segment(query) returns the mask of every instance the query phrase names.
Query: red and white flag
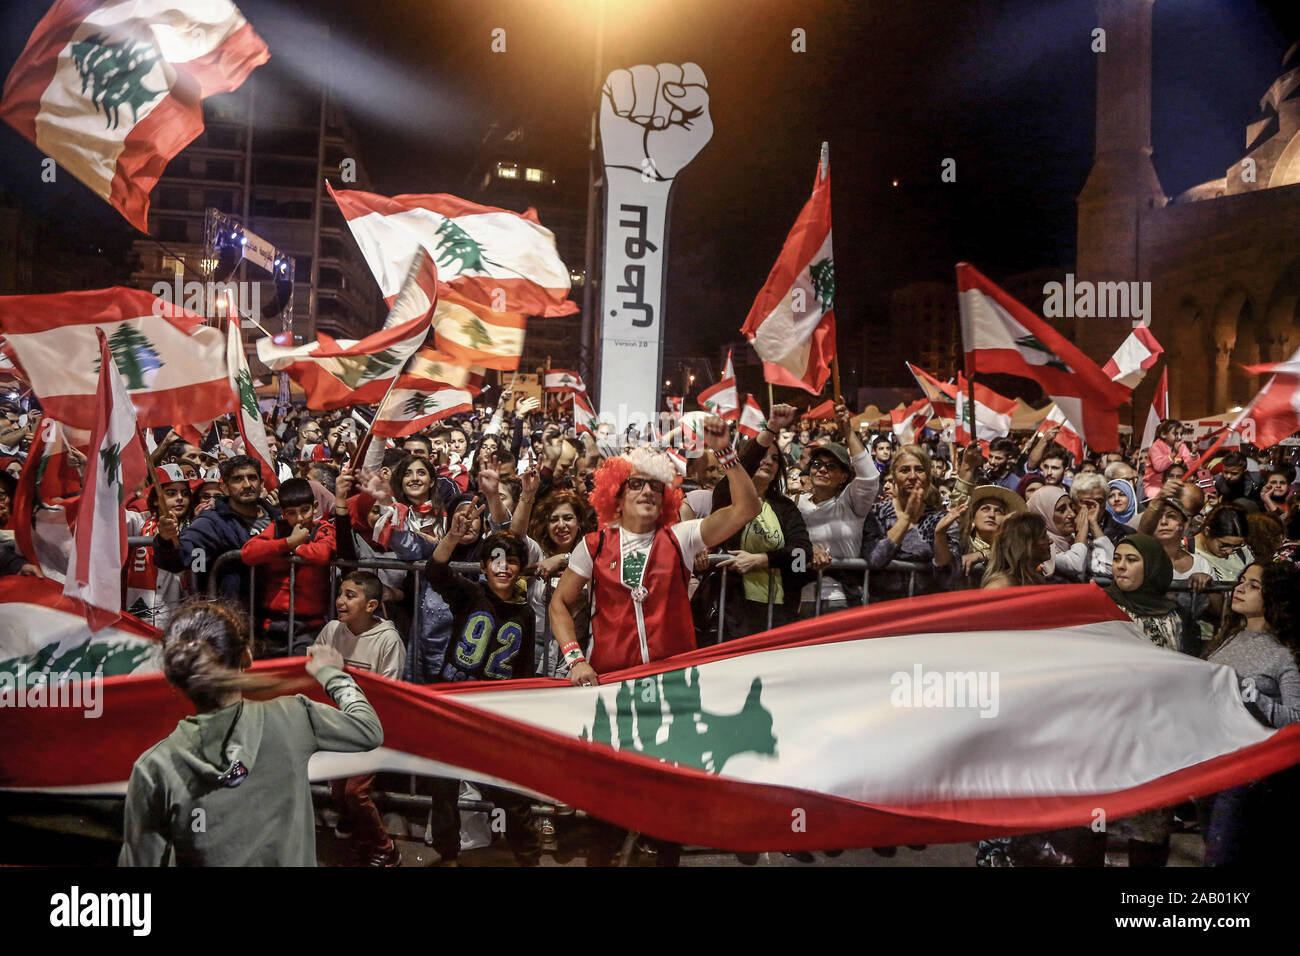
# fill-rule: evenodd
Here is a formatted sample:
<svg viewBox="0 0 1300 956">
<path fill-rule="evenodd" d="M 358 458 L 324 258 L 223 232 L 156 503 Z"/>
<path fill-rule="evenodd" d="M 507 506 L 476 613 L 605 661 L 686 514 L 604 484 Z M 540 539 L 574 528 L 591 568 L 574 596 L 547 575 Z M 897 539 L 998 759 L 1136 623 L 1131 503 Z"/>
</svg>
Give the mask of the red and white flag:
<svg viewBox="0 0 1300 956">
<path fill-rule="evenodd" d="M 1166 367 L 1162 372 L 1153 396 L 1153 402 L 1151 407 L 1148 411 L 1140 448 L 1146 449 L 1150 448 L 1154 441 L 1161 421 L 1168 419 L 1168 368 Z"/>
<path fill-rule="evenodd" d="M 1253 375 L 1271 374 L 1272 376 L 1259 393 L 1243 411 L 1232 427 L 1246 439 L 1261 448 L 1267 448 L 1277 444 L 1300 429 L 1300 350 L 1285 362 L 1245 367 Z"/>
<path fill-rule="evenodd" d="M 439 297 L 433 319 L 434 347 L 465 367 L 477 366 L 506 371 L 516 371 L 523 351 L 527 318 L 519 313 L 495 311 L 488 306 L 477 303 L 453 291 L 445 290 Z"/>
<path fill-rule="evenodd" d="M 982 373 L 1009 374 L 1036 380 L 1079 429 L 1084 440 L 1096 449 L 1109 450 L 1119 446 L 1117 409 L 1129 398 L 1130 390 L 1112 380 L 1093 362 L 1051 326 L 971 266 L 963 262 L 957 266 L 959 302 L 967 375 Z"/>
<path fill-rule="evenodd" d="M 545 372 L 543 385 L 545 392 L 553 393 L 576 392 L 586 393 L 586 388 L 579 374 L 570 370 L 558 369 L 550 369 Z"/>
<path fill-rule="evenodd" d="M 761 407 L 752 394 L 748 394 L 740 411 L 740 415 L 736 425 L 738 433 L 751 438 L 757 437 L 767 423 Z"/>
<path fill-rule="evenodd" d="M 575 429 L 578 434 L 586 433 L 595 436 L 598 423 L 596 414 L 583 394 L 573 392 L 573 404 Z"/>
<path fill-rule="evenodd" d="M 399 437 L 412 434 L 441 419 L 472 411 L 472 396 L 479 392 L 482 376 L 451 361 L 448 356 L 428 348 L 422 348 L 411 358 L 378 409 L 372 427 L 373 435 L 385 437 Z"/>
<path fill-rule="evenodd" d="M 933 416 L 940 419 L 944 428 L 952 428 L 956 417 L 956 386 L 948 383 L 944 383 L 917 366 L 910 363 L 906 364 L 931 407 Z"/>
<path fill-rule="evenodd" d="M 802 419 L 813 421 L 827 421 L 834 420 L 835 416 L 834 403 L 832 399 L 827 400 L 803 413 Z"/>
<path fill-rule="evenodd" d="M 765 284 L 760 291 L 741 329 L 764 362 L 764 376 L 769 383 L 804 389 L 815 395 L 821 392 L 830 373 L 830 364 L 836 352 L 834 312 L 835 274 L 832 245 L 829 146 L 823 142 L 814 191 L 800 213 Z"/>
<path fill-rule="evenodd" d="M 447 194 L 409 194 L 390 197 L 354 190 L 334 190 L 327 185 L 387 300 L 397 293 L 417 251 L 423 248 L 433 257 L 442 283 L 467 298 L 500 311 L 542 316 L 560 316 L 576 313 L 577 305 L 569 300 L 570 274 L 558 255 L 554 234 L 541 225 L 533 208 L 522 214 L 469 202 Z"/>
<path fill-rule="evenodd" d="M 15 543 L 20 553 L 46 576 L 60 583 L 64 580 L 74 546 L 73 532 L 82 489 L 82 477 L 72 462 L 72 448 L 62 424 L 48 417 L 42 420 L 32 439 L 13 500 L 13 523 Z"/>
<path fill-rule="evenodd" d="M 1163 350 L 1148 326 L 1139 326 L 1133 330 L 1103 367 L 1102 371 L 1114 381 L 1131 390 L 1136 388 L 1144 378 L 1146 374 L 1157 362 Z"/>
<path fill-rule="evenodd" d="M 230 388 L 237 397 L 239 404 L 237 420 L 239 432 L 243 440 L 245 453 L 259 461 L 263 478 L 267 488 L 274 489 L 279 485 L 276 464 L 271 453 L 251 375 L 247 365 L 238 315 L 228 321 L 228 342 L 227 363 L 229 371 Z"/>
<path fill-rule="evenodd" d="M 410 270 L 400 294 L 393 302 L 383 328 L 361 340 L 337 340 L 318 332 L 317 342 L 301 346 L 280 345 L 271 337 L 261 338 L 257 343 L 259 359 L 271 369 L 285 372 L 304 388 L 307 408 L 323 410 L 378 403 L 388 391 L 406 363 L 425 342 L 429 334 L 438 298 L 438 273 L 428 255 L 421 250 L 410 262 Z"/>
<path fill-rule="evenodd" d="M 57 0 L 37 26 L 5 83 L 0 117 L 118 211 L 137 229 L 148 233 L 149 195 L 170 160 L 204 131 L 202 98 L 236 90 L 250 73 L 269 58 L 266 46 L 230 0 Z"/>
<path fill-rule="evenodd" d="M 92 291 L 0 297 L 0 327 L 23 367 L 47 415 L 78 429 L 93 427 L 100 358 L 97 330 L 103 332 L 142 427 L 172 426 L 209 421 L 234 409 L 236 400 L 229 387 L 225 338 L 220 330 L 205 325 L 203 317 L 139 289 L 117 287 Z"/>
<path fill-rule="evenodd" d="M 922 398 L 902 409 L 894 409 L 890 411 L 891 427 L 900 445 L 915 444 L 917 437 L 934 415 L 930 401 L 926 398 Z"/>
<path fill-rule="evenodd" d="M 698 393 L 697 400 L 700 405 L 724 420 L 738 420 L 740 413 L 740 402 L 732 359 L 732 354 L 729 350 L 721 378 L 716 384 Z"/>
<path fill-rule="evenodd" d="M 984 442 L 990 442 L 995 439 L 1009 434 L 1012 416 L 1016 409 L 1016 403 L 979 383 L 974 383 L 976 432 L 977 438 Z M 956 393 L 956 442 L 962 445 L 969 444 L 969 413 L 966 408 L 969 391 L 969 383 L 959 372 Z"/>
<path fill-rule="evenodd" d="M 1084 443 L 1078 432 L 1068 420 L 1058 405 L 1053 404 L 1046 417 L 1040 422 L 1035 434 L 1040 436 L 1053 426 L 1060 426 L 1054 441 L 1070 453 L 1076 462 L 1081 461 L 1084 456 Z"/>
<path fill-rule="evenodd" d="M 111 355 L 107 337 L 101 330 L 98 334 L 102 363 L 93 411 L 95 418 L 85 476 L 85 486 L 77 516 L 74 548 L 64 584 L 64 594 L 84 601 L 91 630 L 97 630 L 120 619 L 122 592 L 121 574 L 128 551 L 123 503 L 147 475 L 146 459 L 139 438 L 134 408 Z"/>
<path fill-rule="evenodd" d="M 317 754 L 308 770 L 313 780 L 389 771 L 505 784 L 575 806 L 602 820 L 660 839 L 732 851 L 969 842 L 989 836 L 1093 825 L 1101 808 L 1109 822 L 1266 777 L 1300 760 L 1300 724 L 1274 730 L 1251 716 L 1232 668 L 1156 647 L 1097 586 L 1081 584 L 938 594 L 849 610 L 601 676 L 597 687 L 544 678 L 419 687 L 360 671 L 355 675 L 384 726 L 384 747 L 360 754 Z M 1 708 L 6 742 L 0 788 L 120 793 L 138 755 L 171 732 L 191 706 L 159 675 L 105 680 L 103 718 L 88 722 L 78 709 Z M 253 672 L 286 677 L 302 673 L 300 661 L 259 661 Z M 791 828 L 792 807 L 813 825 Z"/>
</svg>

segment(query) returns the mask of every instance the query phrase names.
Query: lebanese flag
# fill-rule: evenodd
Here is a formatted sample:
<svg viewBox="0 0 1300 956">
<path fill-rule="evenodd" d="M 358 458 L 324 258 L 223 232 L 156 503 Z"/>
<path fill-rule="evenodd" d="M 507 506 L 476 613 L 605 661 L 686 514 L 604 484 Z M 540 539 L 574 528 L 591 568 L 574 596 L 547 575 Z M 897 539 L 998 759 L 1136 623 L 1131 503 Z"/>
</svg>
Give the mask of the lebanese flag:
<svg viewBox="0 0 1300 956">
<path fill-rule="evenodd" d="M 6 375 L 23 382 L 27 382 L 27 376 L 16 359 L 15 355 L 2 335 L 0 338 L 0 375 Z"/>
<path fill-rule="evenodd" d="M 933 411 L 930 401 L 926 398 L 922 398 L 902 409 L 894 409 L 890 411 L 891 425 L 892 430 L 901 445 L 915 444 L 919 434 L 933 416 Z"/>
<path fill-rule="evenodd" d="M 502 311 L 542 316 L 563 316 L 578 312 L 577 305 L 569 300 L 570 274 L 557 252 L 554 234 L 541 225 L 533 208 L 522 214 L 470 202 L 447 194 L 409 194 L 390 197 L 354 190 L 335 190 L 327 183 L 327 189 L 338 205 L 386 299 L 396 295 L 417 251 L 423 247 L 436 261 L 441 282 L 464 297 Z"/>
<path fill-rule="evenodd" d="M 1112 380 L 1131 390 L 1136 388 L 1145 377 L 1146 373 L 1156 364 L 1163 350 L 1148 326 L 1139 326 L 1133 330 L 1103 367 L 1102 371 Z"/>
<path fill-rule="evenodd" d="M 737 432 L 750 438 L 756 438 L 766 425 L 766 420 L 761 407 L 752 394 L 747 394 L 745 402 L 740 411 L 740 415 L 737 424 Z"/>
<path fill-rule="evenodd" d="M 801 416 L 804 419 L 817 421 L 824 420 L 833 420 L 835 416 L 833 400 L 828 399 L 824 402 L 810 409 Z"/>
<path fill-rule="evenodd" d="M 477 394 L 482 376 L 474 376 L 468 369 L 455 365 L 446 355 L 424 347 L 411 358 L 378 409 L 372 427 L 373 434 L 383 437 L 400 437 L 414 433 L 441 419 L 473 411 L 472 395 Z"/>
<path fill-rule="evenodd" d="M 1129 398 L 1130 390 L 1117 383 L 1055 329 L 967 263 L 956 266 L 966 375 L 982 373 L 1011 374 L 1037 381 L 1073 423 L 1082 428 L 1080 434 L 1089 445 L 1102 450 L 1119 448 L 1117 409 Z"/>
<path fill-rule="evenodd" d="M 94 633 L 87 625 L 87 605 L 75 598 L 62 595 L 60 585 L 52 580 L 13 576 L 0 577 L 0 715 L 18 702 L 5 700 L 3 688 L 12 688 L 20 675 L 41 671 L 48 674 L 47 681 L 53 684 L 101 672 L 106 677 L 129 674 L 155 673 L 161 670 L 161 646 L 157 629 L 125 612 L 116 622 Z"/>
<path fill-rule="evenodd" d="M 1168 370 L 1167 366 L 1162 372 L 1153 396 L 1153 403 L 1148 412 L 1140 447 L 1144 449 L 1150 448 L 1155 439 L 1160 422 L 1168 418 Z"/>
<path fill-rule="evenodd" d="M 15 541 L 19 552 L 45 575 L 61 584 L 64 580 L 74 546 L 73 530 L 82 489 L 82 478 L 72 463 L 68 451 L 71 447 L 62 424 L 50 418 L 43 418 L 33 438 L 14 495 L 12 519 Z"/>
<path fill-rule="evenodd" d="M 586 388 L 579 374 L 570 370 L 558 369 L 550 369 L 545 372 L 544 379 L 544 391 L 552 393 L 573 392 L 579 392 L 586 393 Z"/>
<path fill-rule="evenodd" d="M 271 453 L 251 375 L 247 365 L 239 320 L 237 316 L 227 321 L 228 339 L 227 363 L 230 387 L 239 400 L 239 412 L 236 419 L 246 454 L 260 461 L 262 475 L 267 488 L 274 490 L 279 483 L 275 461 Z"/>
<path fill-rule="evenodd" d="M 85 486 L 76 520 L 75 543 L 64 584 L 64 594 L 84 602 L 91 631 L 97 631 L 121 618 L 121 574 L 128 551 L 123 503 L 147 476 L 147 465 L 131 400 L 112 359 L 107 336 L 99 330 L 101 369 L 93 411 L 96 417 L 86 469 Z"/>
<path fill-rule="evenodd" d="M 740 414 L 740 402 L 732 359 L 732 353 L 729 349 L 721 379 L 714 385 L 698 393 L 696 402 L 724 420 L 734 421 L 738 419 Z"/>
<path fill-rule="evenodd" d="M 689 463 L 685 455 L 678 449 L 671 446 L 665 449 L 665 453 L 673 465 L 678 475 L 682 478 L 687 474 Z"/>
<path fill-rule="evenodd" d="M 37 26 L 5 83 L 0 117 L 118 211 L 141 232 L 148 232 L 149 195 L 170 160 L 204 131 L 202 98 L 236 90 L 253 70 L 270 58 L 265 44 L 230 0 L 57 0 Z"/>
<path fill-rule="evenodd" d="M 606 821 L 660 839 L 733 851 L 969 842 L 987 837 L 1091 825 L 1100 806 L 1111 821 L 1266 777 L 1300 760 L 1300 724 L 1274 731 L 1246 710 L 1233 669 L 1155 647 L 1095 584 L 1080 584 L 938 594 L 844 611 L 602 676 L 597 687 L 548 678 L 417 686 L 358 671 L 354 675 L 384 725 L 384 747 L 362 754 L 317 753 L 307 768 L 312 781 L 385 771 L 504 784 L 574 806 Z M 101 720 L 89 721 L 75 708 L 6 708 L 0 787 L 120 795 L 138 755 L 169 734 L 192 708 L 159 674 L 105 679 Z M 253 671 L 286 678 L 302 673 L 302 659 L 256 662 Z M 811 825 L 792 827 L 792 807 Z M 325 702 L 323 690 L 313 685 L 307 695 Z"/>
<path fill-rule="evenodd" d="M 319 332 L 317 342 L 301 346 L 281 345 L 274 340 L 280 336 L 261 338 L 257 344 L 259 359 L 274 371 L 284 371 L 304 388 L 307 408 L 318 410 L 330 410 L 356 405 L 374 404 L 381 401 L 407 362 L 425 342 L 429 334 L 438 298 L 438 272 L 429 256 L 421 250 L 410 262 L 409 272 L 382 328 L 361 340 L 338 340 Z"/>
<path fill-rule="evenodd" d="M 944 428 L 952 428 L 956 417 L 956 386 L 942 382 L 922 369 L 910 363 L 906 364 L 931 407 L 933 415 L 941 420 Z"/>
<path fill-rule="evenodd" d="M 434 344 L 437 349 L 459 364 L 508 371 L 517 370 L 524 346 L 526 318 L 523 314 L 495 311 L 452 291 L 446 291 L 439 297 L 433 320 Z"/>
<path fill-rule="evenodd" d="M 573 392 L 573 403 L 575 430 L 578 434 L 587 433 L 594 437 L 598 422 L 596 414 L 584 395 Z"/>
<path fill-rule="evenodd" d="M 830 373 L 830 364 L 836 352 L 833 304 L 835 285 L 831 224 L 831 204 L 828 144 L 823 143 L 814 191 L 800 213 L 765 284 L 760 291 L 741 329 L 764 362 L 764 379 L 773 384 L 805 389 L 815 395 L 821 392 Z"/>
<path fill-rule="evenodd" d="M 1277 444 L 1300 429 L 1300 349 L 1284 363 L 1245 367 L 1253 375 L 1272 374 L 1271 378 L 1233 424 L 1233 430 L 1242 433 L 1248 441 L 1252 441 L 1248 431 L 1253 425 L 1253 443 L 1261 448 L 1267 448 Z"/>
<path fill-rule="evenodd" d="M 1040 422 L 1035 434 L 1040 436 L 1053 426 L 1060 426 L 1054 441 L 1072 455 L 1076 463 L 1084 458 L 1084 443 L 1078 432 L 1070 423 L 1058 405 L 1054 404 L 1049 411 L 1047 416 Z"/>
<path fill-rule="evenodd" d="M 80 430 L 93 428 L 99 371 L 98 330 L 104 333 L 141 427 L 169 426 L 211 420 L 235 408 L 235 399 L 228 386 L 224 337 L 218 329 L 205 326 L 203 318 L 140 289 L 117 287 L 92 291 L 0 297 L 0 327 L 29 377 L 30 385 L 48 416 Z"/>
<path fill-rule="evenodd" d="M 976 435 L 978 439 L 985 443 L 1009 434 L 1012 416 L 1016 409 L 1016 403 L 979 383 L 974 383 Z M 970 384 L 959 372 L 956 393 L 956 428 L 955 433 L 957 443 L 964 445 L 970 443 L 969 424 L 969 412 L 966 407 Z"/>
</svg>

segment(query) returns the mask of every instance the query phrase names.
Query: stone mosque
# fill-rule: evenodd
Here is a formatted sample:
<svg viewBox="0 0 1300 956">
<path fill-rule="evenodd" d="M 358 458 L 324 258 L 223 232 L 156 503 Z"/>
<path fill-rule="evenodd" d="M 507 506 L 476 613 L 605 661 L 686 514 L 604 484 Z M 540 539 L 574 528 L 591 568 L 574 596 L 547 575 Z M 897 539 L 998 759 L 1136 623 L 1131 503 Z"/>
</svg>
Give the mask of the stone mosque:
<svg viewBox="0 0 1300 956">
<path fill-rule="evenodd" d="M 1283 360 L 1300 348 L 1300 108 L 1300 43 L 1292 46 L 1282 61 L 1281 73 L 1260 99 L 1260 115 L 1246 127 L 1245 152 L 1222 176 L 1171 198 L 1165 196 L 1150 157 L 1152 0 L 1099 0 L 1099 26 L 1105 31 L 1106 53 L 1098 53 L 1096 136 L 1092 169 L 1078 198 L 1077 279 L 1098 282 L 1151 282 L 1151 329 L 1164 348 L 1169 370 L 1171 414 L 1184 420 L 1220 413 L 1249 401 L 1263 383 L 1240 366 Z M 1095 361 L 1104 362 L 1132 328 L 1128 320 L 1076 319 L 1062 327 Z M 1152 374 L 1133 396 L 1136 409 L 1147 409 L 1159 375 Z"/>
</svg>

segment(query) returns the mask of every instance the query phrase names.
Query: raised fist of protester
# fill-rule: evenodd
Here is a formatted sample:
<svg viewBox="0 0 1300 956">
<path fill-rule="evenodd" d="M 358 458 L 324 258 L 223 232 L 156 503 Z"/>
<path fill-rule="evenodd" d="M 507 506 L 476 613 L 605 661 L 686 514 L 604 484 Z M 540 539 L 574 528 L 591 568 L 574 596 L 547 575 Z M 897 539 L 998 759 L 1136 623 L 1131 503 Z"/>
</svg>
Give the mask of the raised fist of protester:
<svg viewBox="0 0 1300 956">
<path fill-rule="evenodd" d="M 731 447 L 732 441 L 729 427 L 726 422 L 716 416 L 708 416 L 701 421 L 699 434 L 704 445 L 715 452 L 721 451 Z"/>
<path fill-rule="evenodd" d="M 768 415 L 767 425 L 771 430 L 779 435 L 782 429 L 788 428 L 795 421 L 799 410 L 794 406 L 782 403 L 777 403 L 772 405 Z"/>
<path fill-rule="evenodd" d="M 342 669 L 344 665 L 344 660 L 340 652 L 331 645 L 314 645 L 308 647 L 306 652 L 308 659 L 305 666 L 309 675 L 315 677 L 320 670 L 326 667 L 336 667 Z"/>
<path fill-rule="evenodd" d="M 346 512 L 346 500 L 351 494 L 355 481 L 355 477 L 350 468 L 343 468 L 335 479 L 335 490 L 336 512 L 340 507 Z"/>
<path fill-rule="evenodd" d="M 610 72 L 601 92 L 600 131 L 606 165 L 624 168 L 639 173 L 645 180 L 663 182 L 673 179 L 700 151 L 712 136 L 713 126 L 709 111 L 709 97 L 706 77 L 698 65 L 689 62 L 682 64 L 639 65 Z"/>
</svg>

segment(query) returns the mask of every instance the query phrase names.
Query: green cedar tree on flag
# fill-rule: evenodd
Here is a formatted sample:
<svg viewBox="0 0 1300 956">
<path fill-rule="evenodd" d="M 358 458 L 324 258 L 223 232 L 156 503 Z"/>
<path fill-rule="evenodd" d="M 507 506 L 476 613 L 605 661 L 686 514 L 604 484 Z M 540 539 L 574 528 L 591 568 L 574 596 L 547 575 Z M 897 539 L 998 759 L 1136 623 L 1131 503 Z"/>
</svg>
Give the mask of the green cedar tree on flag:
<svg viewBox="0 0 1300 956">
<path fill-rule="evenodd" d="M 202 98 L 236 90 L 252 71 L 270 58 L 266 46 L 230 0 L 56 0 L 37 26 L 10 73 L 0 103 L 0 117 L 118 211 L 137 229 L 148 232 L 149 195 L 170 160 L 204 131 Z"/>
<path fill-rule="evenodd" d="M 278 485 L 275 464 L 266 435 L 264 424 L 244 350 L 239 318 L 236 313 L 228 321 L 228 337 L 227 360 L 231 389 L 239 400 L 237 421 L 240 434 L 243 439 L 245 453 L 257 459 L 261 464 L 261 471 L 266 486 L 273 491 Z"/>
<path fill-rule="evenodd" d="M 831 204 L 828 143 L 823 144 L 813 193 L 800 213 L 765 284 L 758 295 L 741 329 L 764 362 L 764 377 L 769 383 L 804 389 L 814 394 L 820 393 L 830 373 L 830 364 L 835 354 L 835 325 L 833 309 L 835 286 L 831 223 Z"/>
<path fill-rule="evenodd" d="M 444 290 L 440 296 L 433 319 L 434 348 L 465 367 L 477 366 L 506 371 L 517 371 L 524 344 L 526 317 L 520 313 L 499 312 L 465 297 L 454 291 Z"/>
</svg>

